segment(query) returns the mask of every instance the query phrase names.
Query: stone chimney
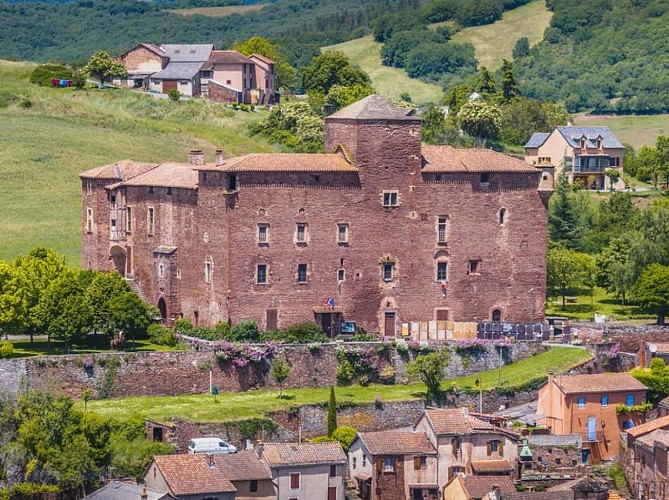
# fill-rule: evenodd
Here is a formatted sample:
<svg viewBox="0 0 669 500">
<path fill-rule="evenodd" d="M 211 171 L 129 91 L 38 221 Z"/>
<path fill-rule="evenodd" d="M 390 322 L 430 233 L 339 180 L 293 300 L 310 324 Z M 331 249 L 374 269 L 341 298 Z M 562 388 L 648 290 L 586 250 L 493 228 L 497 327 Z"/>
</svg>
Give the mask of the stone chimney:
<svg viewBox="0 0 669 500">
<path fill-rule="evenodd" d="M 469 414 L 469 410 L 465 405 L 464 407 L 463 405 L 462 410 L 464 416 L 468 416 Z"/>
<path fill-rule="evenodd" d="M 198 150 L 194 149 L 190 151 L 188 159 L 189 164 L 194 165 L 204 165 L 204 154 L 202 150 Z"/>
<path fill-rule="evenodd" d="M 498 485 L 493 485 L 492 488 L 491 496 L 493 500 L 501 500 L 501 487 Z"/>
<path fill-rule="evenodd" d="M 215 164 L 216 166 L 220 166 L 222 165 L 224 160 L 223 151 L 222 149 L 216 149 L 215 158 Z"/>
</svg>

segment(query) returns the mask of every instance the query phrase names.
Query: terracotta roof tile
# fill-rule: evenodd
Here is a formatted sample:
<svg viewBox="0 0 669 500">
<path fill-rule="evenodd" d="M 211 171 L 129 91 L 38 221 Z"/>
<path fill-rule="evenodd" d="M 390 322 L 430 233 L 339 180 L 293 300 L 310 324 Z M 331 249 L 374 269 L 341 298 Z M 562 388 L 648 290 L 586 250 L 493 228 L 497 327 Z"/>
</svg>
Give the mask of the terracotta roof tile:
<svg viewBox="0 0 669 500">
<path fill-rule="evenodd" d="M 233 454 L 227 454 L 214 455 L 214 461 L 224 477 L 231 481 L 257 480 L 270 479 L 272 478 L 270 470 L 262 460 L 252 452 L 243 451 Z"/>
<path fill-rule="evenodd" d="M 652 449 L 656 441 L 666 446 L 669 446 L 669 431 L 662 429 L 658 429 L 639 437 L 636 440 L 637 443 L 641 443 Z"/>
<path fill-rule="evenodd" d="M 82 178 L 89 178 L 115 180 L 125 180 L 133 178 L 157 167 L 156 163 L 148 163 L 136 162 L 132 160 L 121 160 L 121 161 L 107 165 L 102 166 L 83 172 L 78 175 Z"/>
<path fill-rule="evenodd" d="M 631 428 L 624 431 L 630 435 L 637 438 L 654 431 L 662 428 L 669 427 L 669 416 L 664 416 L 647 422 Z"/>
<path fill-rule="evenodd" d="M 542 492 L 521 492 L 511 493 L 503 496 L 503 500 L 565 500 L 569 498 L 568 493 L 566 496 L 564 492 L 554 491 L 544 491 Z"/>
<path fill-rule="evenodd" d="M 209 59 L 207 63 L 217 64 L 239 64 L 243 63 L 248 64 L 254 64 L 253 60 L 241 53 L 237 51 L 233 50 L 213 50 Z"/>
<path fill-rule="evenodd" d="M 175 496 L 233 492 L 237 491 L 233 484 L 223 476 L 218 467 L 210 467 L 207 462 L 208 457 L 202 454 L 172 455 L 155 456 L 154 461 L 165 479 L 171 491 Z"/>
<path fill-rule="evenodd" d="M 539 173 L 540 170 L 520 159 L 488 149 L 456 149 L 450 146 L 440 146 L 422 145 L 423 166 L 423 172 L 449 173 L 466 172 L 484 172 Z"/>
<path fill-rule="evenodd" d="M 476 476 L 470 475 L 461 478 L 462 483 L 470 499 L 479 499 L 491 492 L 495 486 L 500 487 L 502 495 L 516 493 L 516 490 L 512 479 L 508 476 Z"/>
<path fill-rule="evenodd" d="M 198 185 L 198 172 L 194 169 L 194 165 L 188 164 L 166 163 L 159 165 L 153 169 L 126 181 L 123 181 L 122 185 L 131 186 L 144 186 L 169 187 L 195 189 Z"/>
<path fill-rule="evenodd" d="M 384 431 L 380 432 L 369 432 L 359 433 L 359 437 L 372 455 L 397 455 L 421 453 L 424 454 L 436 454 L 436 451 L 423 432 L 409 432 Z"/>
<path fill-rule="evenodd" d="M 260 54 L 259 54 L 254 53 L 250 55 L 249 58 L 256 58 L 268 64 L 275 64 L 275 61 L 272 60 Z"/>
<path fill-rule="evenodd" d="M 471 415 L 465 415 L 462 409 L 429 409 L 424 412 L 434 428 L 437 435 L 458 434 L 470 434 L 475 431 L 480 430 L 493 430 L 497 429 L 491 424 Z"/>
<path fill-rule="evenodd" d="M 262 456 L 270 468 L 286 466 L 302 466 L 324 464 L 335 464 L 346 463 L 347 459 L 341 446 L 338 442 L 327 442 L 325 443 L 270 443 L 263 446 Z"/>
<path fill-rule="evenodd" d="M 566 394 L 580 394 L 610 392 L 645 391 L 648 388 L 628 373 L 606 373 L 602 374 L 589 374 L 565 376 L 555 376 L 553 379 L 554 383 Z"/>
<path fill-rule="evenodd" d="M 510 472 L 514 470 L 513 466 L 509 462 L 505 460 L 486 460 L 482 461 L 475 461 L 471 462 L 472 467 L 475 472 Z"/>
<path fill-rule="evenodd" d="M 660 401 L 658 405 L 661 407 L 668 408 L 669 408 L 669 396 Z"/>
<path fill-rule="evenodd" d="M 275 154 L 251 154 L 226 160 L 220 165 L 209 164 L 195 167 L 200 170 L 218 170 L 232 172 L 357 172 L 358 168 L 349 163 L 340 154 L 310 154 L 279 153 Z"/>
</svg>

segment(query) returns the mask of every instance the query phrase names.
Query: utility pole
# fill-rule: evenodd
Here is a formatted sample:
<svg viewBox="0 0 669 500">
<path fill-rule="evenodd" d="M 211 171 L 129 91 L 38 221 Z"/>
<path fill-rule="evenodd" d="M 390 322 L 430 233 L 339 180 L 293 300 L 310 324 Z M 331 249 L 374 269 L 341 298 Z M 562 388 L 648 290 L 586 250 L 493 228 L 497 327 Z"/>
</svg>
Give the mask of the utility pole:
<svg viewBox="0 0 669 500">
<path fill-rule="evenodd" d="M 501 345 L 498 347 L 499 353 L 499 362 L 498 381 L 498 385 L 502 386 L 501 385 L 502 377 L 502 361 L 503 363 L 502 354 L 503 347 Z"/>
<path fill-rule="evenodd" d="M 480 388 L 479 389 L 479 413 L 483 413 L 482 403 L 483 401 L 483 388 L 482 379 L 477 378 L 475 381 L 475 385 Z"/>
</svg>

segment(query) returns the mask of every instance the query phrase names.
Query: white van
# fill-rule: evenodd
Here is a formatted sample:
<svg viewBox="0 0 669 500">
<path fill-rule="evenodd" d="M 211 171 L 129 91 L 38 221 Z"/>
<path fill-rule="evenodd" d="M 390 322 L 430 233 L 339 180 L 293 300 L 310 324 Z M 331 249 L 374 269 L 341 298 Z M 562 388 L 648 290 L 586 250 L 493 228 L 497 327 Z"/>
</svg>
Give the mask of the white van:
<svg viewBox="0 0 669 500">
<path fill-rule="evenodd" d="M 202 453 L 211 454 L 226 454 L 237 453 L 237 448 L 217 437 L 210 437 L 206 438 L 195 438 L 189 441 L 188 452 L 190 454 Z"/>
</svg>

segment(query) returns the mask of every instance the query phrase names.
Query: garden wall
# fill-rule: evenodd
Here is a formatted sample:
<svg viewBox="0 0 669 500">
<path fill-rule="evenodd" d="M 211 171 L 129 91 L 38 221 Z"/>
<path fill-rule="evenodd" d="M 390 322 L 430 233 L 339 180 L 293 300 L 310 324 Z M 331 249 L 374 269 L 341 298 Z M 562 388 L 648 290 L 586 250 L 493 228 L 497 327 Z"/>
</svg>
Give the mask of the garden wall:
<svg viewBox="0 0 669 500">
<path fill-rule="evenodd" d="M 399 350 L 391 343 L 347 343 L 343 344 L 298 345 L 280 345 L 273 348 L 272 358 L 267 358 L 241 366 L 232 359 L 221 360 L 211 351 L 115 353 L 27 358 L 20 367 L 14 360 L 0 361 L 0 370 L 8 370 L 16 374 L 9 383 L 0 378 L 0 391 L 16 387 L 15 381 L 24 378 L 30 388 L 49 387 L 60 390 L 73 397 L 80 398 L 85 389 L 90 389 L 93 398 L 195 394 L 209 392 L 210 370 L 214 386 L 218 386 L 220 392 L 233 392 L 257 389 L 279 389 L 271 373 L 271 366 L 267 359 L 283 358 L 291 365 L 291 375 L 284 386 L 290 388 L 325 387 L 337 384 L 337 370 L 342 359 L 350 360 L 358 368 L 350 382 L 360 381 L 390 383 L 406 383 L 406 363 L 424 350 L 425 345 Z M 452 349 L 451 361 L 445 371 L 448 379 L 499 367 L 499 349 L 490 342 L 470 348 Z M 518 342 L 502 349 L 502 361 L 506 364 L 528 358 L 545 349 L 539 342 Z"/>
</svg>

